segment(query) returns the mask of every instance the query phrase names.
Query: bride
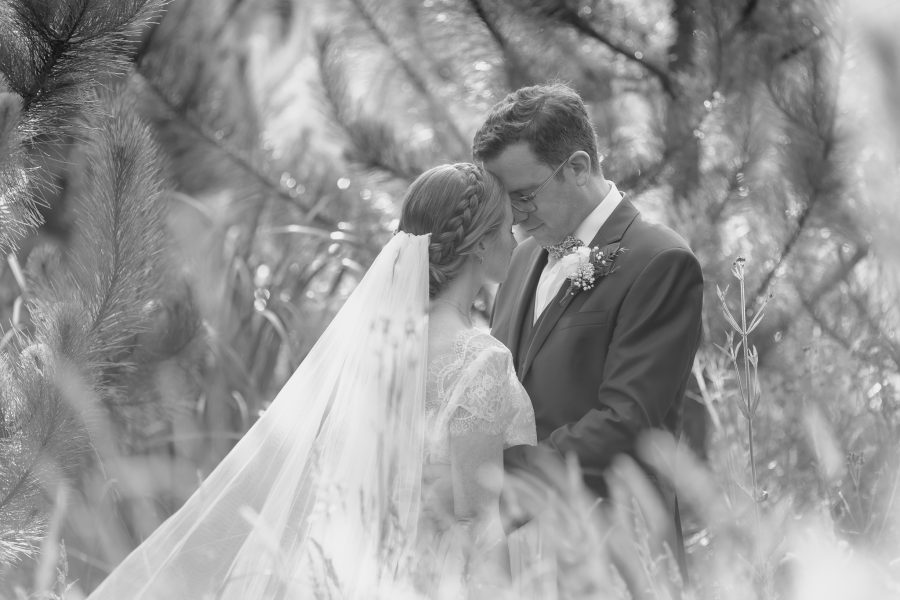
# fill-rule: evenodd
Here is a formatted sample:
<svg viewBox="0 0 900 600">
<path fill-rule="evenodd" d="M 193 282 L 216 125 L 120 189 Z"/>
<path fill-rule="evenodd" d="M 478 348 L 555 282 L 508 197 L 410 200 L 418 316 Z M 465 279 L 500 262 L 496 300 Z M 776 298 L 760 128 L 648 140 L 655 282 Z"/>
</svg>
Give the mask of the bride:
<svg viewBox="0 0 900 600">
<path fill-rule="evenodd" d="M 383 249 L 349 299 L 265 413 L 178 511 L 125 559 L 88 598 L 93 599 L 268 598 L 398 598 L 495 596 L 509 581 L 509 556 L 499 512 L 503 450 L 510 446 L 536 443 L 534 416 L 529 399 L 514 373 L 511 356 L 504 345 L 473 325 L 469 311 L 482 285 L 503 281 L 514 245 L 511 207 L 498 180 L 472 164 L 454 164 L 427 170 L 411 185 L 404 199 L 399 231 Z"/>
</svg>

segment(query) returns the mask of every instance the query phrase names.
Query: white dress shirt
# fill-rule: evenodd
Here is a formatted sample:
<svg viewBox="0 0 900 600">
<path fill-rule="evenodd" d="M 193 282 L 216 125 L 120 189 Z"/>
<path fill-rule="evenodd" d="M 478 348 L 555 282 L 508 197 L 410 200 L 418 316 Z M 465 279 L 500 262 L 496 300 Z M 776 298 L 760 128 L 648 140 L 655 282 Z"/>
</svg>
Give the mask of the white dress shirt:
<svg viewBox="0 0 900 600">
<path fill-rule="evenodd" d="M 622 196 L 613 183 L 609 182 L 610 190 L 600 203 L 585 219 L 575 231 L 573 235 L 585 244 L 590 244 L 602 226 L 622 200 Z M 549 303 L 555 296 L 566 279 L 566 274 L 559 266 L 560 260 L 550 256 L 541 274 L 535 293 L 535 300 L 533 322 L 536 322 Z"/>
</svg>

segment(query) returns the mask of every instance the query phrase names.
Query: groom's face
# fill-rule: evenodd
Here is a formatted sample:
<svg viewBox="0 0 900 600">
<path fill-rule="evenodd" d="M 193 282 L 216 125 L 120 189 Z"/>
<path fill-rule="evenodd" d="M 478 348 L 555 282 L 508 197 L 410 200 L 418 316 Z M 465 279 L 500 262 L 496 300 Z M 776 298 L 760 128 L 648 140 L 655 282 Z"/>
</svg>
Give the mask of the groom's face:
<svg viewBox="0 0 900 600">
<path fill-rule="evenodd" d="M 571 174 L 564 165 L 557 176 L 550 177 L 557 165 L 549 166 L 539 161 L 526 143 L 517 143 L 508 147 L 493 159 L 484 162 L 485 168 L 496 176 L 503 184 L 511 199 L 527 195 L 538 189 L 544 181 L 551 177 L 528 204 L 528 212 L 516 210 L 513 203 L 515 220 L 524 237 L 533 236 L 538 243 L 544 246 L 559 242 L 574 231 L 579 223 L 573 223 L 574 205 L 568 195 L 567 179 Z"/>
</svg>

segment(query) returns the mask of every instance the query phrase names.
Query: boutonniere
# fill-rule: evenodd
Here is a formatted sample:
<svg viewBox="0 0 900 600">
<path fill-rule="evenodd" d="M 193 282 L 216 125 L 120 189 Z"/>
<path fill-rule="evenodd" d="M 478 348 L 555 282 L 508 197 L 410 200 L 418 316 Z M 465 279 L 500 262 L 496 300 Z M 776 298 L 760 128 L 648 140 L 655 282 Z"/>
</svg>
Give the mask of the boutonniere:
<svg viewBox="0 0 900 600">
<path fill-rule="evenodd" d="M 602 248 L 598 247 L 581 246 L 561 259 L 561 266 L 569 282 L 569 286 L 563 300 L 578 293 L 579 291 L 592 289 L 598 283 L 600 278 L 607 276 L 617 268 L 615 264 L 616 259 L 627 250 L 616 244 L 612 244 Z"/>
</svg>

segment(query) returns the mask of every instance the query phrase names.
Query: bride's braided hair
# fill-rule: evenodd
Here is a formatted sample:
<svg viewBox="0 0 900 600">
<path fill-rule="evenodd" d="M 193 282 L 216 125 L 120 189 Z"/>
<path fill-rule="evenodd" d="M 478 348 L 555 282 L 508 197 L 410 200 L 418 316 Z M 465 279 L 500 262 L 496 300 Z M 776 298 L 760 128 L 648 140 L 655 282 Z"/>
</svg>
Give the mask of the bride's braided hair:
<svg viewBox="0 0 900 600">
<path fill-rule="evenodd" d="M 430 286 L 430 296 L 434 297 L 456 276 L 481 240 L 497 231 L 503 219 L 503 204 L 505 200 L 501 186 L 495 177 L 469 162 L 435 167 L 423 173 L 411 185 L 404 198 L 399 229 L 414 234 L 432 234 L 429 248 Z"/>
</svg>

